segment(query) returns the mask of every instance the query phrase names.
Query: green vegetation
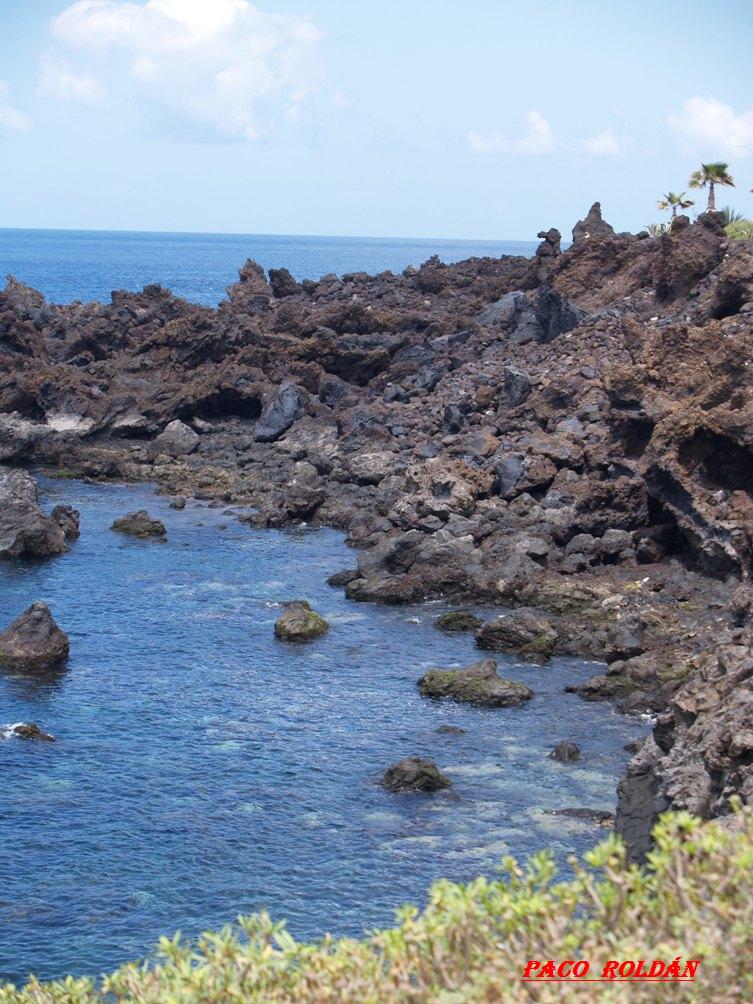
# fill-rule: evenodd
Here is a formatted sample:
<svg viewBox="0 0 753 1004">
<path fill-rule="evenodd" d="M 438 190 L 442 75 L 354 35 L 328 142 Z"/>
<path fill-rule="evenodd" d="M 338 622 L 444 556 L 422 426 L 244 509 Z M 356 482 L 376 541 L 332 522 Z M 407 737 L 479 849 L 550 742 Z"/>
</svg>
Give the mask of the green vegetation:
<svg viewBox="0 0 753 1004">
<path fill-rule="evenodd" d="M 720 211 L 724 217 L 725 227 L 732 223 L 742 221 L 746 218 L 740 213 L 729 206 L 724 206 Z"/>
<path fill-rule="evenodd" d="M 176 937 L 162 940 L 156 961 L 126 965 L 96 985 L 86 978 L 43 985 L 32 979 L 24 989 L 0 988 L 0 1004 L 307 1004 L 443 1004 L 598 1001 L 613 1004 L 640 1002 L 741 1002 L 753 1000 L 753 812 L 745 810 L 735 831 L 718 824 L 704 824 L 683 812 L 664 817 L 655 831 L 656 843 L 645 869 L 627 865 L 621 840 L 612 835 L 586 856 L 584 865 L 573 863 L 575 877 L 559 883 L 549 854 L 536 854 L 523 870 L 512 858 L 504 862 L 505 876 L 499 880 L 477 879 L 464 886 L 442 881 L 433 886 L 426 909 L 402 908 L 396 927 L 376 932 L 362 940 L 325 940 L 316 944 L 300 943 L 265 915 L 239 920 L 239 927 L 203 936 L 194 946 Z M 688 959 L 701 960 L 694 983 L 663 982 L 544 983 L 537 986 L 520 981 L 527 960 L 589 960 L 591 977 L 599 975 L 608 960 L 661 960 L 668 964 L 679 956 L 681 970 Z"/>
<path fill-rule="evenodd" d="M 728 237 L 735 240 L 753 240 L 753 221 L 741 218 L 731 222 L 725 227 L 725 231 Z"/>
<path fill-rule="evenodd" d="M 664 211 L 671 210 L 671 216 L 673 220 L 677 215 L 678 209 L 683 210 L 694 205 L 694 200 L 684 198 L 687 193 L 681 193 L 667 192 L 657 204 L 659 209 Z"/>
<path fill-rule="evenodd" d="M 651 237 L 659 236 L 669 232 L 670 228 L 670 224 L 666 222 L 661 222 L 657 223 L 647 224 L 645 228 Z"/>
<path fill-rule="evenodd" d="M 688 183 L 690 188 L 695 189 L 708 188 L 708 196 L 707 211 L 715 211 L 716 207 L 715 200 L 715 185 L 734 187 L 734 181 L 729 172 L 727 163 L 721 162 L 705 163 L 697 170 L 692 173 Z"/>
</svg>

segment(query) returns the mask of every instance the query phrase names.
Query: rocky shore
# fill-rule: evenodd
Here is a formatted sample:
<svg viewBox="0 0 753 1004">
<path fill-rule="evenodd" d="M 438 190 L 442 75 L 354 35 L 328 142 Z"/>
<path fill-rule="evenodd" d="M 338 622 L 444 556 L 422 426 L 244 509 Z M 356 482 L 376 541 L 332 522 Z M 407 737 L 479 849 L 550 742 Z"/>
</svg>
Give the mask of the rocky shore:
<svg viewBox="0 0 753 1004">
<path fill-rule="evenodd" d="M 729 814 L 731 796 L 753 799 L 753 595 L 748 588 L 753 507 L 753 379 L 749 368 L 753 317 L 753 243 L 726 240 L 721 214 L 704 214 L 693 224 L 682 217 L 662 236 L 615 234 L 595 204 L 562 253 L 558 231 L 548 230 L 535 258 L 474 259 L 448 266 L 435 259 L 400 275 L 360 273 L 297 283 L 284 268 L 268 273 L 249 261 L 217 310 L 192 305 L 153 285 L 138 293 L 114 292 L 111 304 L 54 305 L 12 278 L 0 296 L 0 461 L 7 465 L 0 489 L 17 499 L 18 520 L 5 505 L 0 530 L 6 557 L 64 552 L 73 516 L 41 514 L 21 467 L 40 464 L 59 476 L 156 481 L 167 494 L 244 507 L 254 526 L 278 526 L 298 521 L 343 527 L 358 554 L 336 582 L 355 600 L 402 603 L 443 596 L 507 609 L 484 624 L 465 618 L 482 650 L 517 653 L 540 662 L 561 654 L 591 657 L 607 666 L 577 691 L 585 700 L 614 700 L 622 712 L 655 714 L 655 732 L 636 753 L 620 786 L 617 826 L 637 856 L 646 850 L 651 823 L 666 808 L 689 808 L 707 818 Z"/>
</svg>

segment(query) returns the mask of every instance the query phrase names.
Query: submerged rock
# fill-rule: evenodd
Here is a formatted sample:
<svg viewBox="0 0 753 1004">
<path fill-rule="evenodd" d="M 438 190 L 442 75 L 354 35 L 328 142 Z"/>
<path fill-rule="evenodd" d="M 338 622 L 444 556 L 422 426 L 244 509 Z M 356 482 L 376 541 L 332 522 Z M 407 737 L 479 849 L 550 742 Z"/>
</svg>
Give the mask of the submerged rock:
<svg viewBox="0 0 753 1004">
<path fill-rule="evenodd" d="M 614 828 L 615 818 L 614 814 L 607 810 L 601 810 L 584 807 L 569 807 L 560 809 L 553 810 L 552 815 L 580 821 L 593 823 L 603 828 Z"/>
<path fill-rule="evenodd" d="M 436 764 L 431 760 L 416 756 L 411 756 L 402 760 L 388 768 L 381 780 L 381 785 L 389 791 L 395 793 L 430 793 L 449 788 L 452 784 L 451 780 L 441 773 Z"/>
<path fill-rule="evenodd" d="M 468 610 L 456 610 L 447 612 L 436 618 L 433 625 L 438 629 L 449 633 L 474 631 L 480 627 L 482 623 L 481 619 L 477 617 Z"/>
<path fill-rule="evenodd" d="M 18 723 L 7 729 L 6 737 L 15 736 L 23 740 L 32 741 L 51 742 L 55 741 L 54 736 L 41 730 L 35 723 Z"/>
<path fill-rule="evenodd" d="M 60 555 L 68 551 L 64 531 L 55 519 L 45 515 L 38 505 L 37 486 L 33 478 L 23 470 L 0 471 L 0 558 L 43 557 Z"/>
<path fill-rule="evenodd" d="M 560 741 L 548 755 L 552 759 L 564 763 L 572 763 L 581 760 L 581 748 L 576 744 L 569 741 Z"/>
<path fill-rule="evenodd" d="M 449 697 L 460 702 L 471 703 L 489 707 L 507 707 L 516 706 L 534 697 L 532 690 L 520 682 L 506 679 L 497 675 L 497 663 L 492 658 L 478 662 L 464 669 L 431 669 L 417 682 L 423 696 L 434 698 Z"/>
<path fill-rule="evenodd" d="M 117 532 L 143 539 L 155 538 L 166 539 L 166 529 L 163 523 L 158 519 L 151 517 L 145 509 L 124 515 L 113 522 L 111 529 Z"/>
<path fill-rule="evenodd" d="M 174 498 L 170 501 L 169 505 L 170 509 L 181 510 L 185 509 L 186 505 L 186 500 L 183 496 L 179 496 Z"/>
<path fill-rule="evenodd" d="M 282 641 L 301 642 L 312 640 L 325 634 L 329 628 L 328 622 L 311 608 L 307 601 L 294 601 L 286 604 L 284 610 L 275 623 L 275 636 Z"/>
<path fill-rule="evenodd" d="M 520 609 L 503 614 L 481 626 L 476 633 L 476 643 L 481 649 L 520 655 L 533 660 L 547 661 L 551 655 L 558 637 L 557 632 L 547 620 L 531 610 Z"/>
<path fill-rule="evenodd" d="M 446 724 L 440 726 L 435 730 L 438 734 L 449 735 L 461 735 L 466 734 L 466 730 L 460 727 Z"/>
<path fill-rule="evenodd" d="M 13 670 L 40 671 L 58 666 L 67 659 L 69 652 L 69 638 L 58 626 L 45 602 L 35 602 L 0 634 L 0 665 Z"/>
</svg>

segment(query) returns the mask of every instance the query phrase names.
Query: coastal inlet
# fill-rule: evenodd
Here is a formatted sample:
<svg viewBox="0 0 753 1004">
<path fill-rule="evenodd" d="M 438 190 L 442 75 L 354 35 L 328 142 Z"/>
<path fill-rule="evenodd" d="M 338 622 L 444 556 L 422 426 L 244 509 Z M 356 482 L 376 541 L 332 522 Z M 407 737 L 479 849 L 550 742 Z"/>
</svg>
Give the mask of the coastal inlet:
<svg viewBox="0 0 753 1004">
<path fill-rule="evenodd" d="M 586 807 L 614 810 L 616 782 L 630 756 L 623 747 L 648 729 L 639 719 L 619 717 L 610 705 L 587 703 L 562 689 L 593 674 L 594 665 L 558 658 L 543 667 L 500 656 L 498 672 L 531 688 L 536 696 L 518 707 L 488 708 L 422 697 L 416 682 L 432 667 L 468 666 L 481 658 L 471 634 L 443 634 L 432 625 L 446 606 L 390 607 L 353 603 L 325 583 L 328 576 L 354 562 L 341 534 L 326 529 L 258 530 L 239 523 L 234 512 L 190 502 L 179 512 L 145 486 L 96 485 L 40 479 L 42 506 L 69 505 L 81 511 L 80 535 L 59 558 L 0 564 L 0 628 L 36 601 L 46 602 L 71 640 L 68 664 L 51 674 L 0 671 L 0 725 L 34 722 L 56 741 L 30 743 L 7 731 L 0 745 L 4 808 L 0 817 L 0 978 L 19 981 L 31 970 L 42 978 L 98 972 L 149 952 L 160 935 L 180 929 L 187 937 L 263 908 L 288 921 L 296 937 L 357 933 L 389 922 L 396 905 L 424 901 L 429 882 L 440 877 L 461 880 L 492 871 L 507 852 L 520 856 L 550 846 L 561 860 L 594 844 L 601 830 L 586 813 L 556 816 L 553 809 Z M 388 766 L 410 755 L 432 759 L 453 786 L 431 794 L 394 794 L 377 783 Z M 331 625 L 327 633 L 302 646 L 275 639 L 274 625 L 286 600 L 306 599 Z M 166 541 L 141 540 L 111 531 L 114 519 L 141 508 L 165 523 Z M 580 760 L 564 763 L 547 756 L 564 739 L 580 746 Z"/>
</svg>

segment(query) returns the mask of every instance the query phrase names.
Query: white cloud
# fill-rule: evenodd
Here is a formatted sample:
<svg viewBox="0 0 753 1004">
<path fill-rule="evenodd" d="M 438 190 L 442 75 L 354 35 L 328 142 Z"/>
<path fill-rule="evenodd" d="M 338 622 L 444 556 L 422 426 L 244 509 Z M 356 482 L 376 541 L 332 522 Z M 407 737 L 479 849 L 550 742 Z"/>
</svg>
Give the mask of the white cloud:
<svg viewBox="0 0 753 1004">
<path fill-rule="evenodd" d="M 63 62 L 51 57 L 46 57 L 43 61 L 39 84 L 40 93 L 62 100 L 71 100 L 86 104 L 96 105 L 102 103 L 107 96 L 107 88 L 89 72 L 76 72 Z"/>
<path fill-rule="evenodd" d="M 622 152 L 623 148 L 623 143 L 610 131 L 607 130 L 585 140 L 583 146 L 586 152 L 593 156 L 615 156 Z"/>
<path fill-rule="evenodd" d="M 483 134 L 471 131 L 467 135 L 468 141 L 473 150 L 481 153 L 498 152 L 525 155 L 550 153 L 555 148 L 555 140 L 553 132 L 548 122 L 539 111 L 533 110 L 526 115 L 527 132 L 525 136 L 512 140 L 499 133 Z"/>
<path fill-rule="evenodd" d="M 12 105 L 10 103 L 8 99 L 8 86 L 4 81 L 0 80 L 0 127 L 16 131 L 24 131 L 30 129 L 31 125 L 29 118 L 23 113 Z"/>
<path fill-rule="evenodd" d="M 247 0 L 77 0 L 52 21 L 52 35 L 66 52 L 68 64 L 67 96 L 80 99 L 93 96 L 102 85 L 90 71 L 96 64 L 107 77 L 108 89 L 115 99 L 141 100 L 151 109 L 165 108 L 194 129 L 197 125 L 228 137 L 254 139 L 284 118 L 294 120 L 318 78 L 320 30 L 306 18 L 291 14 L 266 14 Z"/>
<path fill-rule="evenodd" d="M 667 116 L 668 125 L 678 138 L 684 152 L 699 153 L 710 158 L 719 157 L 745 157 L 753 152 L 753 109 L 736 114 L 730 106 L 714 98 L 696 96 L 685 101 L 680 111 Z"/>
</svg>

